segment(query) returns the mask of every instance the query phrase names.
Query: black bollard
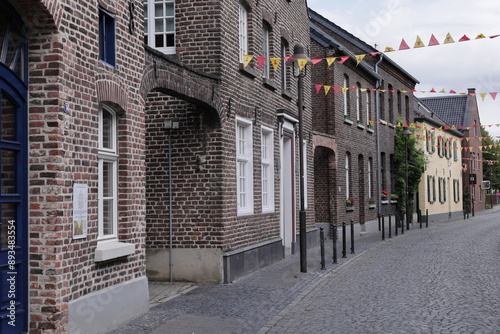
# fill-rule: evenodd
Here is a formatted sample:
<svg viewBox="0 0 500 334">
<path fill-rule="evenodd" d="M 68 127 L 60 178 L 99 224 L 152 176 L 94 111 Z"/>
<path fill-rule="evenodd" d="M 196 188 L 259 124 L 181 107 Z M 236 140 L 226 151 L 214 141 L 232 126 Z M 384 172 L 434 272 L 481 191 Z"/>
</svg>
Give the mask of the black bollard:
<svg viewBox="0 0 500 334">
<path fill-rule="evenodd" d="M 398 234 L 398 216 L 396 211 L 394 218 L 395 216 L 395 236 L 399 235 Z"/>
<path fill-rule="evenodd" d="M 338 226 L 334 225 L 333 230 L 333 264 L 337 264 L 338 260 L 337 262 L 337 227 Z"/>
<path fill-rule="evenodd" d="M 404 216 L 402 212 L 401 214 L 401 234 L 404 234 L 405 226 L 404 226 L 405 224 L 404 218 L 405 220 L 405 214 Z"/>
<path fill-rule="evenodd" d="M 391 214 L 389 213 L 388 217 L 389 219 L 389 225 L 388 238 L 392 238 L 392 229 L 391 227 L 392 223 L 391 219 L 392 221 L 391 217 L 392 218 Z"/>
<path fill-rule="evenodd" d="M 426 209 L 426 228 L 428 228 L 429 224 L 428 226 L 429 220 L 428 209 Z"/>
<path fill-rule="evenodd" d="M 382 240 L 385 240 L 385 218 L 383 214 L 381 217 L 381 224 L 382 236 Z"/>
<path fill-rule="evenodd" d="M 351 254 L 355 254 L 354 239 L 354 223 L 352 219 L 351 220 L 351 225 L 350 223 L 351 231 Z"/>
<path fill-rule="evenodd" d="M 346 258 L 347 257 L 346 254 L 346 223 L 344 220 L 342 223 L 342 238 L 343 236 L 342 245 L 342 254 L 343 254 L 342 258 Z"/>
<path fill-rule="evenodd" d="M 325 263 L 325 247 L 324 242 L 325 244 L 324 236 L 324 232 L 322 227 L 320 227 L 320 240 L 321 258 L 321 270 L 326 270 Z"/>
<path fill-rule="evenodd" d="M 381 230 L 381 217 L 379 213 L 378 218 L 378 228 L 380 232 Z"/>
</svg>

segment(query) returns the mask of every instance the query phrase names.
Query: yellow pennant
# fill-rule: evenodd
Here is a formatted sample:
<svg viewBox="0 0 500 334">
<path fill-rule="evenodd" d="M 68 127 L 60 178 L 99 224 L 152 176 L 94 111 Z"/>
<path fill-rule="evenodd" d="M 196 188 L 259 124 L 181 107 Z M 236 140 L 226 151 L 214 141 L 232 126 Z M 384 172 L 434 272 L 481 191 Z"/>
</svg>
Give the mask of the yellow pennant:
<svg viewBox="0 0 500 334">
<path fill-rule="evenodd" d="M 374 125 L 374 121 L 369 121 L 370 126 L 373 126 Z"/>
<path fill-rule="evenodd" d="M 336 59 L 336 57 L 328 57 L 330 58 L 326 58 L 326 60 L 329 68 L 332 64 L 333 64 Z"/>
<path fill-rule="evenodd" d="M 400 90 L 400 92 L 405 93 L 407 93 L 407 90 Z"/>
<path fill-rule="evenodd" d="M 420 48 L 425 46 L 424 44 L 418 35 L 417 34 L 417 39 L 415 43 L 414 48 Z"/>
<path fill-rule="evenodd" d="M 367 88 L 361 88 L 359 89 L 363 92 L 367 91 Z"/>
<path fill-rule="evenodd" d="M 251 55 L 246 55 L 242 56 L 244 57 L 244 67 L 248 66 L 248 65 L 253 58 L 253 56 Z"/>
<path fill-rule="evenodd" d="M 364 55 L 356 55 L 355 57 L 357 62 L 356 65 L 357 67 L 365 57 L 366 55 L 366 54 Z"/>
<path fill-rule="evenodd" d="M 325 96 L 326 95 L 327 95 L 329 91 L 331 88 L 331 86 L 324 85 Z"/>
<path fill-rule="evenodd" d="M 299 70 L 302 71 L 307 64 L 308 63 L 308 59 L 297 59 L 298 67 L 299 65 Z"/>
<path fill-rule="evenodd" d="M 346 94 L 345 93 L 350 89 L 347 87 L 342 87 L 342 93 Z"/>
<path fill-rule="evenodd" d="M 270 58 L 271 64 L 273 65 L 274 71 L 278 71 L 277 70 L 280 64 L 281 60 L 280 58 Z"/>
<path fill-rule="evenodd" d="M 395 49 L 391 47 L 386 47 L 384 52 L 386 52 L 386 53 L 395 51 Z"/>
<path fill-rule="evenodd" d="M 454 130 L 456 130 L 456 126 L 454 125 L 452 125 L 451 129 Z"/>
<path fill-rule="evenodd" d="M 482 39 L 487 37 L 485 35 L 481 33 L 482 34 L 480 34 L 475 38 L 478 39 Z"/>
<path fill-rule="evenodd" d="M 449 32 L 446 36 L 444 43 L 444 44 L 455 43 L 455 42 L 451 35 L 450 34 Z"/>
<path fill-rule="evenodd" d="M 479 93 L 480 97 L 481 97 L 482 101 L 484 101 L 487 94 L 488 93 Z"/>
<path fill-rule="evenodd" d="M 438 92 L 440 93 L 446 93 L 445 89 L 444 88 L 440 91 Z"/>
</svg>

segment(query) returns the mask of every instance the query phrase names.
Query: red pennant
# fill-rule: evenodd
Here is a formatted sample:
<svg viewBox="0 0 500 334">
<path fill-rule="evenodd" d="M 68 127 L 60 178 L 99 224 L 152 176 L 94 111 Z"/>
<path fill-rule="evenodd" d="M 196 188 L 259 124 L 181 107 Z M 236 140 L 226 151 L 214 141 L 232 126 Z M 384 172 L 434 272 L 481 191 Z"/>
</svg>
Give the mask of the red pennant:
<svg viewBox="0 0 500 334">
<path fill-rule="evenodd" d="M 338 63 L 342 64 L 350 58 L 350 56 L 341 56 L 340 59 L 342 60 L 338 61 Z"/>
<path fill-rule="evenodd" d="M 333 88 L 335 93 L 339 93 L 340 89 L 341 88 L 336 86 L 334 87 Z"/>
<path fill-rule="evenodd" d="M 412 89 L 411 92 L 417 92 L 417 90 L 416 89 Z"/>
<path fill-rule="evenodd" d="M 258 68 L 261 69 L 262 69 L 263 66 L 266 61 L 266 57 L 258 56 L 256 56 L 258 63 Z"/>
<path fill-rule="evenodd" d="M 452 90 L 451 89 L 449 93 L 452 94 L 456 94 L 456 91 Z"/>
<path fill-rule="evenodd" d="M 465 35 L 463 37 L 459 39 L 459 42 L 468 41 L 471 39 L 469 38 Z"/>
<path fill-rule="evenodd" d="M 500 36 L 500 35 L 492 35 L 494 36 L 489 36 L 490 39 L 492 39 Z"/>
<path fill-rule="evenodd" d="M 433 87 L 430 92 L 429 90 L 430 93 L 436 93 L 436 92 Z"/>
<path fill-rule="evenodd" d="M 323 60 L 322 58 L 313 58 L 315 59 L 311 59 L 313 65 L 315 65 Z"/>
<path fill-rule="evenodd" d="M 496 99 L 497 93 L 498 92 L 494 92 L 490 93 L 490 94 L 494 101 Z"/>
<path fill-rule="evenodd" d="M 357 89 L 359 87 L 355 86 L 351 86 L 353 87 L 350 87 L 350 89 Z"/>
<path fill-rule="evenodd" d="M 315 84 L 316 92 L 316 94 L 319 94 L 320 91 L 322 87 L 323 86 L 319 84 Z"/>
<path fill-rule="evenodd" d="M 379 52 L 372 52 L 374 53 L 368 53 L 373 57 L 377 55 L 381 53 Z"/>
<path fill-rule="evenodd" d="M 410 49 L 410 48 L 407 43 L 406 43 L 404 39 L 403 39 L 400 45 L 399 50 L 405 50 Z"/>
<path fill-rule="evenodd" d="M 431 46 L 440 45 L 440 44 L 434 35 L 432 34 L 429 42 L 429 46 Z"/>
</svg>

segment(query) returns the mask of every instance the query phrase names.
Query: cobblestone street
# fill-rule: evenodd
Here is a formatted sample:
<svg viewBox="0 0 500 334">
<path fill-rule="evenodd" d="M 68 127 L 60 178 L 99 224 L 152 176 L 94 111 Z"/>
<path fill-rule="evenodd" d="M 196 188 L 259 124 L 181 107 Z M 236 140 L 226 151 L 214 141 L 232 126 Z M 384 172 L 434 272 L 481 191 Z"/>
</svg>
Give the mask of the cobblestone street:
<svg viewBox="0 0 500 334">
<path fill-rule="evenodd" d="M 417 225 L 404 234 L 382 241 L 378 232 L 356 239 L 356 254 L 340 260 L 338 265 L 328 264 L 326 270 L 319 270 L 319 256 L 317 248 L 309 253 L 310 269 L 308 273 L 300 273 L 297 256 L 290 258 L 228 285 L 201 286 L 153 308 L 145 315 L 128 323 L 111 333 L 260 333 L 432 333 L 500 333 L 500 228 L 499 209 L 477 215 L 467 220 L 455 220 L 432 223 L 429 228 L 419 229 Z M 327 263 L 333 262 L 328 254 Z M 331 243 L 326 247 L 331 252 Z"/>
</svg>

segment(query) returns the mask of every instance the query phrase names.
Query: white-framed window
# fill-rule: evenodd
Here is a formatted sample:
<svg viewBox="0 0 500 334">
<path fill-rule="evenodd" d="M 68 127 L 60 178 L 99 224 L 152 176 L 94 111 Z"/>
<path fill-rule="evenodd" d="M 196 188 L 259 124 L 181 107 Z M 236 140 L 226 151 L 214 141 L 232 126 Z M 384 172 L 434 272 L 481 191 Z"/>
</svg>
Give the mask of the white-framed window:
<svg viewBox="0 0 500 334">
<path fill-rule="evenodd" d="M 348 97 L 349 88 L 348 90 L 349 84 L 349 79 L 347 75 L 345 74 L 344 73 L 343 82 L 343 86 L 344 90 L 343 97 L 343 101 L 344 115 L 348 116 L 349 114 L 348 101 L 349 95 Z"/>
<path fill-rule="evenodd" d="M 244 5 L 240 3 L 239 6 L 239 60 L 241 64 L 245 61 L 243 56 L 248 54 L 248 12 Z"/>
<path fill-rule="evenodd" d="M 262 182 L 262 212 L 274 212 L 275 208 L 274 203 L 274 139 L 274 133 L 272 129 L 265 127 L 261 127 L 261 160 Z"/>
<path fill-rule="evenodd" d="M 149 46 L 158 50 L 166 54 L 173 54 L 176 52 L 175 47 L 175 24 L 175 0 L 143 0 L 144 12 L 144 27 L 145 43 Z"/>
<path fill-rule="evenodd" d="M 236 119 L 236 166 L 237 188 L 237 209 L 238 215 L 246 215 L 254 213 L 253 186 L 253 158 L 252 121 L 238 117 Z"/>
<path fill-rule="evenodd" d="M 288 47 L 286 42 L 283 39 L 281 42 L 281 60 L 282 58 L 281 65 L 281 87 L 284 92 L 288 89 L 288 83 L 286 62 L 285 57 L 287 57 L 287 51 Z"/>
<path fill-rule="evenodd" d="M 116 135 L 117 127 L 117 118 L 115 112 L 104 105 L 100 108 L 99 115 L 99 140 L 98 163 L 98 240 L 117 239 L 117 203 L 118 199 L 117 172 L 118 156 Z"/>
<path fill-rule="evenodd" d="M 356 94 L 356 119 L 357 121 L 361 121 L 362 119 L 362 113 L 361 90 L 361 85 L 358 81 L 357 85 Z"/>
<path fill-rule="evenodd" d="M 369 90 L 367 90 L 365 91 L 366 103 L 366 123 L 367 125 L 370 124 L 371 117 L 370 100 L 370 94 Z"/>
<path fill-rule="evenodd" d="M 458 203 L 460 200 L 460 180 L 454 178 L 453 183 L 454 199 L 455 203 Z"/>
<path fill-rule="evenodd" d="M 367 179 L 368 191 L 368 195 L 369 197 L 373 197 L 373 186 L 372 182 L 373 164 L 373 159 L 371 158 L 368 159 L 367 174 Z"/>
<path fill-rule="evenodd" d="M 263 66 L 263 70 L 262 74 L 263 78 L 269 78 L 270 74 L 270 63 L 269 59 L 270 55 L 270 49 L 269 45 L 270 37 L 270 33 L 269 29 L 265 24 L 263 27 L 263 52 L 262 56 L 265 57 L 265 61 Z"/>
<path fill-rule="evenodd" d="M 454 161 L 458 161 L 458 146 L 456 141 L 454 141 L 453 144 L 453 153 Z"/>
<path fill-rule="evenodd" d="M 346 153 L 345 160 L 345 173 L 346 191 L 346 199 L 350 197 L 351 197 L 351 189 L 350 170 L 350 154 L 348 153 Z"/>
</svg>

